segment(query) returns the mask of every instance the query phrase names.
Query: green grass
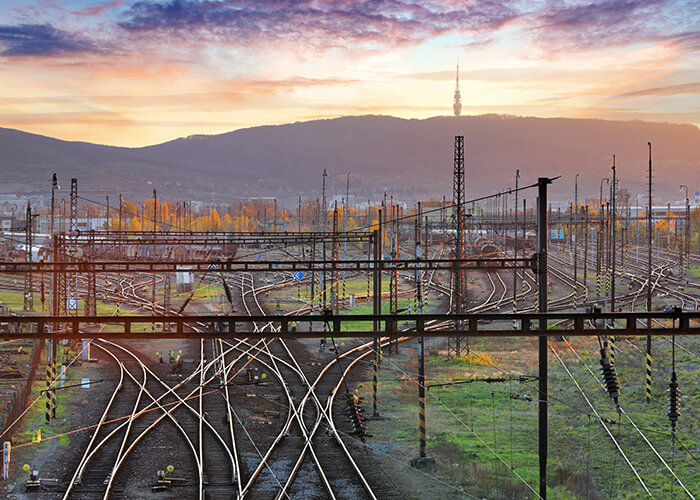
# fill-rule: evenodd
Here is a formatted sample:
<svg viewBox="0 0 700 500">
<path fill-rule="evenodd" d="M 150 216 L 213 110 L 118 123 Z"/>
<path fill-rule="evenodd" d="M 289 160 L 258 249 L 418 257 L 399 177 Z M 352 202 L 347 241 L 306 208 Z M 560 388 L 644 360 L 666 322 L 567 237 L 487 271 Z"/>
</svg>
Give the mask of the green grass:
<svg viewBox="0 0 700 500">
<path fill-rule="evenodd" d="M 14 292 L 0 291 L 0 305 L 7 307 L 14 310 L 22 310 L 24 306 L 24 298 L 22 293 L 18 292 Z M 40 301 L 37 301 L 38 297 L 35 297 L 36 304 L 40 309 Z"/>
<path fill-rule="evenodd" d="M 339 286 L 339 294 L 347 296 L 354 295 L 358 297 L 362 296 L 366 296 L 368 292 L 367 281 L 366 277 L 356 278 L 346 280 L 344 288 L 341 280 Z M 304 301 L 311 301 L 311 294 L 310 296 L 311 289 L 310 284 L 304 282 L 304 284 L 291 287 L 286 289 L 285 295 L 297 297 Z M 389 289 L 390 280 L 387 276 L 382 279 L 382 290 L 385 291 Z M 315 295 L 314 299 L 318 301 L 319 290 L 317 286 L 314 291 Z M 372 283 L 370 282 L 369 292 L 372 293 Z"/>
<path fill-rule="evenodd" d="M 509 469 L 497 460 L 475 434 L 491 447 L 529 483 L 536 488 L 538 481 L 537 430 L 537 381 L 502 383 L 477 382 L 429 389 L 427 395 L 428 454 L 438 459 L 440 477 L 474 495 L 489 498 L 528 498 L 532 496 Z M 641 498 L 645 492 L 555 357 L 550 353 L 549 388 L 550 392 L 548 488 L 551 498 Z M 599 355 L 595 338 L 575 341 L 575 348 L 585 361 L 579 361 L 562 341 L 552 343 L 602 416 L 620 424 L 611 424 L 610 428 L 656 498 L 683 498 L 683 492 L 653 453 L 625 418 L 618 415 L 612 402 L 599 385 Z M 667 417 L 667 390 L 670 376 L 670 341 L 659 339 L 654 341 L 653 398 L 650 404 L 644 401 L 644 357 L 619 338 L 616 361 L 622 392 L 620 401 L 624 409 L 644 432 L 667 462 L 671 462 L 670 426 Z M 519 339 L 485 339 L 469 340 L 472 357 L 446 360 L 444 350 L 428 349 L 427 368 L 428 385 L 447 381 L 505 375 L 497 367 L 512 375 L 537 373 L 537 351 L 535 342 Z M 371 423 L 373 433 L 381 440 L 391 439 L 405 446 L 409 455 L 417 453 L 417 386 L 405 373 L 416 373 L 415 350 L 403 346 L 400 358 L 389 356 L 380 371 L 380 410 L 390 423 Z M 695 412 L 700 402 L 700 367 L 694 357 L 677 348 L 676 358 L 685 412 L 678 423 L 678 439 L 693 455 L 700 445 L 700 425 Z M 674 469 L 691 492 L 700 492 L 700 469 L 696 460 L 675 445 Z M 698 340 L 687 337 L 678 341 L 692 352 L 698 352 Z M 371 402 L 371 382 L 366 381 L 363 396 Z M 631 340 L 642 347 L 643 341 Z M 593 377 L 583 363 L 593 371 Z M 480 359 L 474 353 L 484 354 Z"/>
</svg>

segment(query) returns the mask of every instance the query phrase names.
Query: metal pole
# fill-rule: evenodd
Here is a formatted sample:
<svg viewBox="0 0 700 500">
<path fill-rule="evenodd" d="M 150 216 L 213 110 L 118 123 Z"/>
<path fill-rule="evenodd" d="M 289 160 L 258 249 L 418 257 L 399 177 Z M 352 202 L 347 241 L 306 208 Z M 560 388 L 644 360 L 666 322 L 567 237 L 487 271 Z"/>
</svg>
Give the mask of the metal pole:
<svg viewBox="0 0 700 500">
<path fill-rule="evenodd" d="M 577 173 L 575 177 L 575 189 L 574 212 L 573 216 L 574 218 L 574 234 L 572 238 L 573 239 L 574 261 L 574 309 L 576 309 L 578 300 L 578 274 L 577 261 L 578 237 L 579 233 L 577 216 L 578 212 L 578 180 L 579 174 Z"/>
<path fill-rule="evenodd" d="M 548 371 L 548 343 L 546 335 L 541 335 L 538 340 L 539 354 L 539 412 L 538 416 L 539 430 L 539 494 L 542 499 L 546 499 L 547 486 L 546 481 L 547 463 L 548 421 L 548 387 L 547 383 Z M 538 312 L 543 313 L 547 312 L 548 289 L 547 280 L 547 235 L 548 231 L 547 208 L 547 185 L 551 183 L 550 178 L 538 178 L 537 218 L 537 249 L 539 258 L 538 267 Z M 539 326 L 541 330 L 547 330 L 547 320 L 540 320 Z"/>
<path fill-rule="evenodd" d="M 376 258 L 377 262 L 383 260 L 383 216 L 385 216 L 383 209 L 379 209 L 378 214 L 378 223 L 377 254 Z M 381 314 L 382 309 L 381 305 L 382 283 L 382 274 L 380 268 L 377 267 L 375 283 L 375 305 L 376 314 Z M 377 348 L 376 352 L 377 366 L 381 366 L 382 356 L 382 349 L 381 344 L 377 341 Z M 381 325 L 378 321 L 375 332 L 379 332 Z"/>
<path fill-rule="evenodd" d="M 671 209 L 670 207 L 670 203 L 667 203 L 667 214 L 666 218 L 667 222 L 667 250 L 671 249 L 670 248 L 670 233 L 671 235 L 670 226 L 670 213 Z"/>
<path fill-rule="evenodd" d="M 381 237 L 381 229 L 373 231 L 374 249 L 374 260 L 375 260 L 373 272 L 373 312 L 376 316 L 381 311 L 380 307 L 379 298 L 380 290 L 379 286 L 381 277 L 379 273 L 379 259 L 381 254 L 379 249 Z M 373 342 L 373 348 L 375 352 L 375 358 L 373 362 L 373 416 L 378 416 L 378 377 L 377 373 L 379 353 L 379 343 L 377 333 L 380 329 L 379 322 L 375 320 L 374 325 L 375 336 Z M 381 209 L 378 215 L 379 225 L 381 222 Z"/>
<path fill-rule="evenodd" d="M 348 223 L 349 201 L 350 172 L 347 174 L 346 189 L 346 193 L 344 211 L 344 231 L 347 235 L 348 229 Z M 343 245 L 343 261 L 347 260 L 347 238 L 346 238 Z M 345 299 L 346 273 L 345 269 L 342 276 L 343 282 L 343 291 L 344 289 L 343 298 Z"/>
<path fill-rule="evenodd" d="M 419 371 L 418 375 L 419 407 L 419 458 L 426 458 L 426 418 L 425 395 L 425 364 L 424 341 L 424 337 L 418 337 L 418 357 Z M 415 225 L 415 252 L 416 260 L 420 261 L 422 257 L 421 240 L 421 211 L 419 206 L 418 213 Z M 422 271 L 418 268 L 415 273 L 416 293 L 416 314 L 423 314 L 422 301 Z"/>
<path fill-rule="evenodd" d="M 322 237 L 321 242 L 322 259 L 325 262 L 326 258 L 325 230 L 326 210 L 327 207 L 326 202 L 326 184 L 327 170 L 324 168 L 322 175 L 322 183 L 321 228 Z M 325 263 L 324 268 L 322 271 L 322 294 L 323 308 L 325 311 L 326 303 L 326 278 Z"/>
<path fill-rule="evenodd" d="M 615 156 L 613 153 L 612 176 L 612 188 L 611 193 L 612 203 L 610 215 L 611 225 L 610 223 L 611 239 L 611 290 L 610 311 L 615 313 L 615 283 L 616 261 L 616 193 L 617 189 L 616 178 L 616 169 Z M 610 336 L 610 343 L 611 363 L 614 364 L 615 336 Z M 614 327 L 614 320 L 611 321 L 611 326 Z"/>
<path fill-rule="evenodd" d="M 652 171 L 651 142 L 648 142 L 649 153 L 648 182 L 648 206 L 647 215 L 648 249 L 647 291 L 647 311 L 650 312 L 652 308 L 652 234 L 653 227 L 652 224 Z M 647 334 L 646 343 L 646 400 L 648 403 L 651 399 L 651 386 L 652 380 L 651 376 L 652 358 L 652 345 L 651 336 Z M 652 323 L 651 318 L 648 318 L 647 328 L 651 329 Z"/>
<path fill-rule="evenodd" d="M 153 250 L 152 248 L 153 254 L 152 258 L 155 260 L 156 258 L 156 244 L 155 233 L 157 230 L 157 209 L 158 203 L 156 191 L 154 188 L 153 193 Z M 153 273 L 152 280 L 152 297 L 151 303 L 152 315 L 155 316 L 156 314 L 156 275 L 157 274 Z M 155 322 L 152 322 L 152 332 L 155 332 Z M 145 210 L 145 203 L 144 205 L 144 212 Z"/>
<path fill-rule="evenodd" d="M 686 202 L 686 216 L 685 239 L 685 243 L 684 247 L 685 255 L 685 261 L 684 274 L 686 281 L 688 278 L 687 274 L 690 264 L 690 254 L 689 256 L 690 248 L 690 207 L 689 203 L 688 190 L 687 186 L 685 186 Z"/>
<path fill-rule="evenodd" d="M 583 283 L 584 289 L 587 293 L 587 271 L 588 255 L 589 233 L 589 218 L 588 205 L 586 205 L 584 211 L 585 222 L 584 225 L 584 248 L 583 271 Z"/>
<path fill-rule="evenodd" d="M 455 232 L 455 259 L 462 259 L 464 255 L 464 201 L 465 197 L 464 186 L 465 177 L 464 166 L 464 136 L 455 136 L 454 151 L 453 196 L 453 217 Z M 465 274 L 459 266 L 455 264 L 453 303 L 455 314 L 460 315 L 463 310 L 468 310 L 469 306 L 466 295 Z M 461 339 L 459 335 L 454 338 L 454 350 L 457 357 L 461 356 Z M 457 325 L 458 334 L 462 331 L 462 324 L 458 320 Z M 450 343 L 448 338 L 447 356 L 450 357 Z"/>
<path fill-rule="evenodd" d="M 616 187 L 616 174 L 615 155 L 613 155 L 613 161 L 612 170 L 613 174 L 612 191 L 611 193 L 612 197 L 612 205 L 610 215 L 611 225 L 610 223 L 611 239 L 611 292 L 610 311 L 615 313 L 615 282 L 616 260 Z"/>
<path fill-rule="evenodd" d="M 518 247 L 518 187 L 520 175 L 519 169 L 516 169 L 515 183 L 514 220 L 514 235 L 513 244 L 514 248 L 513 253 L 514 259 L 517 259 L 518 251 L 517 253 Z M 517 269 L 514 264 L 513 279 L 513 313 L 517 312 Z M 517 321 L 513 320 L 513 329 L 517 328 Z"/>
<path fill-rule="evenodd" d="M 57 175 L 55 172 L 52 177 L 51 204 L 50 238 L 51 244 L 51 258 L 55 263 L 57 252 L 54 238 L 55 228 L 55 191 L 60 188 L 57 179 Z M 57 297 L 55 297 L 57 289 L 57 276 L 53 272 L 51 275 L 51 289 L 49 297 L 49 309 L 53 315 L 59 316 Z M 53 360 L 53 344 L 58 341 L 47 341 L 47 363 L 48 367 L 52 366 Z M 46 397 L 47 397 L 46 405 L 48 410 L 45 415 L 46 422 L 50 424 L 51 418 L 50 408 L 52 399 L 51 394 L 47 391 Z M 57 331 L 58 326 L 55 322 L 52 326 L 52 331 Z"/>
</svg>

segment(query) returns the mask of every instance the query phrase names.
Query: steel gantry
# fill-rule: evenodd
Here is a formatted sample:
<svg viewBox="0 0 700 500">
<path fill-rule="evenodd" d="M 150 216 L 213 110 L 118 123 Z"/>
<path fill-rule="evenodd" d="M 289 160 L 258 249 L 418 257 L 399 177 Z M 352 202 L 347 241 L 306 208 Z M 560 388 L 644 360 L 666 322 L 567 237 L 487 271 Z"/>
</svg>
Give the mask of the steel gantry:
<svg viewBox="0 0 700 500">
<path fill-rule="evenodd" d="M 246 338 L 269 337 L 292 338 L 319 338 L 329 334 L 339 337 L 450 337 L 459 331 L 461 335 L 473 337 L 512 337 L 537 338 L 567 336 L 605 336 L 609 335 L 630 336 L 700 335 L 700 311 L 660 311 L 656 312 L 620 312 L 476 313 L 455 315 L 451 313 L 421 314 L 390 314 L 248 315 L 181 315 L 69 316 L 38 315 L 34 316 L 0 316 L 0 324 L 17 325 L 12 337 L 53 339 L 74 338 L 144 338 L 155 339 L 178 338 Z M 277 332 L 254 332 L 253 324 L 260 322 L 271 323 L 277 327 Z M 169 324 L 172 331 L 150 330 L 152 322 Z M 49 333 L 47 326 L 54 323 L 62 324 L 66 327 Z M 662 324 L 670 321 L 672 326 L 647 327 L 656 322 Z M 98 331 L 99 325 L 110 325 L 109 331 Z M 352 324 L 353 329 L 344 329 L 343 323 Z M 309 324 L 312 328 L 299 328 L 303 324 Z M 458 323 L 463 324 L 458 331 L 454 325 Z M 513 321 L 517 321 L 518 329 L 512 327 Z M 550 328 L 556 321 L 557 329 Z"/>
<path fill-rule="evenodd" d="M 0 262 L 0 273 L 18 273 L 22 272 L 45 273 L 95 273 L 179 272 L 215 273 L 224 272 L 261 272 L 324 271 L 331 272 L 354 271 L 371 271 L 376 268 L 382 271 L 414 271 L 419 267 L 423 270 L 444 270 L 451 271 L 457 268 L 477 270 L 537 269 L 537 256 L 514 258 L 480 258 L 419 260 L 413 259 L 377 260 L 373 259 L 323 260 L 280 260 L 276 259 L 254 260 L 238 260 L 188 259 L 168 261 L 158 260 L 149 261 L 139 260 L 75 260 L 71 261 L 59 260 L 52 262 Z"/>
</svg>

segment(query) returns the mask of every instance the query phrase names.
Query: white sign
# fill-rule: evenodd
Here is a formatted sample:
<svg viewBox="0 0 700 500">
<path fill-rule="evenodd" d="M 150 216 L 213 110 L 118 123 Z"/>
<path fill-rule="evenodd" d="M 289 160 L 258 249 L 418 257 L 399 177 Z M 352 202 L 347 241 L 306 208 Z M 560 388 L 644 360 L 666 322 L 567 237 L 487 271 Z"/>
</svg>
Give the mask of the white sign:
<svg viewBox="0 0 700 500">
<path fill-rule="evenodd" d="M 67 301 L 67 309 L 70 310 L 77 311 L 79 308 L 79 300 L 75 297 L 69 297 Z"/>
</svg>

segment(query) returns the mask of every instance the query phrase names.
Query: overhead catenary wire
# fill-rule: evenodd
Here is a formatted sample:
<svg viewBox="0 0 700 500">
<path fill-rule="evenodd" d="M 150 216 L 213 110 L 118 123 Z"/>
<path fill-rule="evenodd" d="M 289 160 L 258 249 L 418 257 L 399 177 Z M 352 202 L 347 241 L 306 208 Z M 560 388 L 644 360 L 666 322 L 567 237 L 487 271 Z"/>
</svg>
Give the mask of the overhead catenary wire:
<svg viewBox="0 0 700 500">
<path fill-rule="evenodd" d="M 632 427 L 633 427 L 646 443 L 655 455 L 674 478 L 690 498 L 695 498 L 674 471 L 668 464 L 642 431 L 635 423 L 620 404 L 617 407 L 619 412 L 626 417 Z M 600 384 L 598 380 L 594 375 L 590 368 L 583 360 L 575 349 L 569 344 L 569 347 L 586 368 L 596 380 Z M 671 436 L 673 440 L 673 432 Z"/>
<path fill-rule="evenodd" d="M 551 346 L 549 347 L 554 354 L 585 400 L 598 419 L 601 425 L 610 437 L 618 451 L 632 471 L 639 482 L 650 497 L 654 497 L 651 493 L 637 470 L 628 458 L 620 446 L 618 442 L 606 424 L 604 420 L 600 415 L 574 377 L 555 349 Z"/>
<path fill-rule="evenodd" d="M 498 198 L 504 195 L 527 190 L 538 187 L 538 183 L 516 188 L 510 188 L 500 192 L 464 201 L 464 205 L 481 201 Z M 447 208 L 451 208 L 455 206 L 454 204 L 447 204 L 431 209 L 425 209 L 421 212 L 423 216 L 430 213 L 443 211 Z M 400 222 L 400 221 L 413 219 L 419 216 L 419 214 L 410 214 L 402 216 L 396 217 L 392 219 L 387 219 L 386 223 Z M 365 226 L 361 226 L 347 232 L 349 233 L 356 232 L 373 228 L 372 224 Z M 549 180 L 551 181 L 559 179 L 562 176 L 558 176 Z"/>
</svg>

